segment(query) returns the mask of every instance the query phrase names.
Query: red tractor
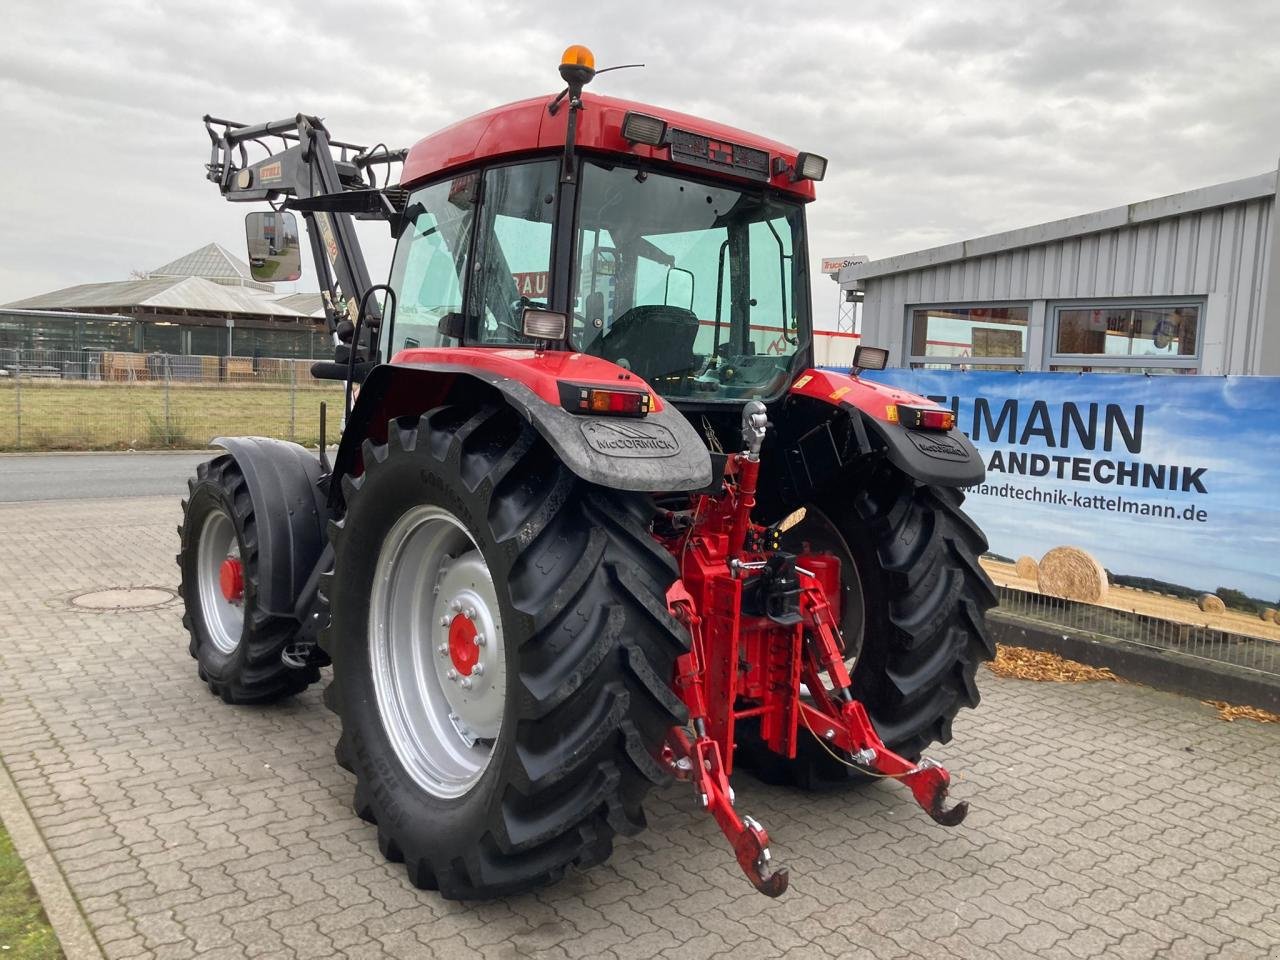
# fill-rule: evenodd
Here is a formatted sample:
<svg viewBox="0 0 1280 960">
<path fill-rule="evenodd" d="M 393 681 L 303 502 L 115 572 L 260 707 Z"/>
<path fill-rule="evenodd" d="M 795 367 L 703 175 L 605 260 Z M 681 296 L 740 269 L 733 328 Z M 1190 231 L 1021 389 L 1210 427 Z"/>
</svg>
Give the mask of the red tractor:
<svg viewBox="0 0 1280 960">
<path fill-rule="evenodd" d="M 966 807 L 946 807 L 948 773 L 922 752 L 949 737 L 958 708 L 977 705 L 976 666 L 994 652 L 983 623 L 994 593 L 978 562 L 986 540 L 961 511 L 962 489 L 981 480 L 984 467 L 948 409 L 856 376 L 885 355 L 861 346 L 851 375 L 814 368 L 805 210 L 827 161 L 725 125 L 582 91 L 596 71 L 589 50 L 570 47 L 560 69 L 567 89 L 467 118 L 402 152 L 335 142 L 313 116 L 251 126 L 205 117 L 213 148 L 208 174 L 228 200 L 271 202 L 272 212 L 248 216 L 260 277 L 297 277 L 298 212 L 307 226 L 336 355 L 312 373 L 347 383 L 341 440 L 334 461 L 278 439 L 226 437 L 189 486 L 179 559 L 191 648 L 201 679 L 228 703 L 265 703 L 300 692 L 333 665 L 324 701 L 342 720 L 336 759 L 355 776 L 354 811 L 377 827 L 379 848 L 419 886 L 452 898 L 487 898 L 525 890 L 609 858 L 614 836 L 642 830 L 646 792 L 673 777 L 686 781 L 725 833 L 748 880 L 771 897 L 786 889 L 787 871 L 771 863 L 765 827 L 734 807 L 733 766 L 808 789 L 881 777 L 900 779 L 935 821 L 958 824 Z M 370 284 L 352 218 L 385 219 L 397 243 L 389 284 Z"/>
</svg>

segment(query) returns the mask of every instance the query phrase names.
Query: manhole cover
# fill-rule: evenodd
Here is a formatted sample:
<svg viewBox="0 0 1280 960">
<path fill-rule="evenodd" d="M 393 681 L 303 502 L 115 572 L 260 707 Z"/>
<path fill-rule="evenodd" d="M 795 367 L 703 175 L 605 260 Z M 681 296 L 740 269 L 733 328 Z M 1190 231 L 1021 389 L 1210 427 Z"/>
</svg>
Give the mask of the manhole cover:
<svg viewBox="0 0 1280 960">
<path fill-rule="evenodd" d="M 172 599 L 173 595 L 170 591 L 158 588 L 124 588 L 91 592 L 73 598 L 71 603 L 77 607 L 93 610 L 119 610 L 134 609 L 158 606 Z"/>
</svg>

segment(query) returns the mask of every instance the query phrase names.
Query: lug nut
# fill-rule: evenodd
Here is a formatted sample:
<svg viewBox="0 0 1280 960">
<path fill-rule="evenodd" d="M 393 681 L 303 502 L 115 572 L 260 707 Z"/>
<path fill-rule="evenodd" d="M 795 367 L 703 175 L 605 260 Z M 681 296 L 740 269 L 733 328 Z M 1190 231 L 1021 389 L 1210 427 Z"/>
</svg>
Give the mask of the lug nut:
<svg viewBox="0 0 1280 960">
<path fill-rule="evenodd" d="M 441 643 L 437 648 L 438 654 L 442 657 L 448 656 L 448 645 L 445 643 Z"/>
<path fill-rule="evenodd" d="M 458 675 L 456 670 L 452 668 L 448 670 L 447 675 L 448 679 L 452 680 L 456 680 Z"/>
<path fill-rule="evenodd" d="M 439 621 L 439 625 L 443 628 L 447 628 L 451 624 L 451 619 L 447 616 L 442 616 Z"/>
<path fill-rule="evenodd" d="M 476 620 L 477 612 L 475 608 L 469 605 L 464 612 L 464 616 L 469 620 Z"/>
<path fill-rule="evenodd" d="M 450 607 L 455 613 L 461 611 L 462 607 L 460 600 L 455 599 L 451 604 Z"/>
<path fill-rule="evenodd" d="M 487 641 L 483 634 L 477 633 L 474 639 L 475 646 L 481 647 L 485 646 Z"/>
<path fill-rule="evenodd" d="M 477 662 L 472 669 L 472 676 L 479 676 L 483 675 L 484 671 L 483 664 Z"/>
<path fill-rule="evenodd" d="M 472 680 L 468 677 L 464 677 L 460 680 L 460 684 L 463 689 L 470 689 L 472 685 Z"/>
</svg>

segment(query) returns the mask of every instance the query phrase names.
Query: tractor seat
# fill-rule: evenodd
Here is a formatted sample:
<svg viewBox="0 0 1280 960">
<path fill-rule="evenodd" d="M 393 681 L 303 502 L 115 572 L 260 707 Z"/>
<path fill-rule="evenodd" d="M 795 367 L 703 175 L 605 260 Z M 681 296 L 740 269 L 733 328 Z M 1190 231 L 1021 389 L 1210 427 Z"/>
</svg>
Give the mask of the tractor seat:
<svg viewBox="0 0 1280 960">
<path fill-rule="evenodd" d="M 645 380 L 652 380 L 688 372 L 696 366 L 693 349 L 699 326 L 697 315 L 685 308 L 661 304 L 634 306 L 617 318 L 597 343 L 595 352 L 614 363 L 625 360 L 632 371 Z"/>
</svg>

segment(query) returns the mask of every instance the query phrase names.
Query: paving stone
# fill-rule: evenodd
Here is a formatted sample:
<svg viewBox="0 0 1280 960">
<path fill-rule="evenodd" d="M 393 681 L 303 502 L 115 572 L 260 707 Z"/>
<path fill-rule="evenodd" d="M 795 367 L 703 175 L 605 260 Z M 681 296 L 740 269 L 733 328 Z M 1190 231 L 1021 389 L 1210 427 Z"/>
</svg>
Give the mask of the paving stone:
<svg viewBox="0 0 1280 960">
<path fill-rule="evenodd" d="M 983 706 L 956 719 L 954 742 L 933 752 L 957 774 L 955 794 L 973 804 L 968 822 L 953 831 L 935 826 L 891 783 L 811 796 L 737 777 L 738 806 L 767 824 L 778 860 L 793 866 L 792 889 L 777 902 L 760 897 L 743 881 L 719 832 L 680 784 L 657 790 L 648 805 L 648 832 L 619 840 L 609 863 L 537 893 L 489 904 L 457 904 L 410 887 L 401 868 L 380 859 L 371 828 L 350 813 L 350 778 L 332 762 L 337 720 L 321 706 L 319 685 L 286 703 L 264 708 L 227 708 L 196 680 L 176 602 L 126 611 L 76 609 L 67 602 L 74 595 L 119 588 L 176 588 L 176 500 L 141 498 L 104 503 L 2 504 L 0 676 L 0 753 L 109 958 L 189 958 L 541 958 L 898 958 L 1259 958 L 1280 955 L 1280 817 L 1280 786 L 1272 773 L 1278 731 L 1251 722 L 1224 724 L 1197 702 L 1126 684 L 1034 685 L 980 674 Z"/>
</svg>

